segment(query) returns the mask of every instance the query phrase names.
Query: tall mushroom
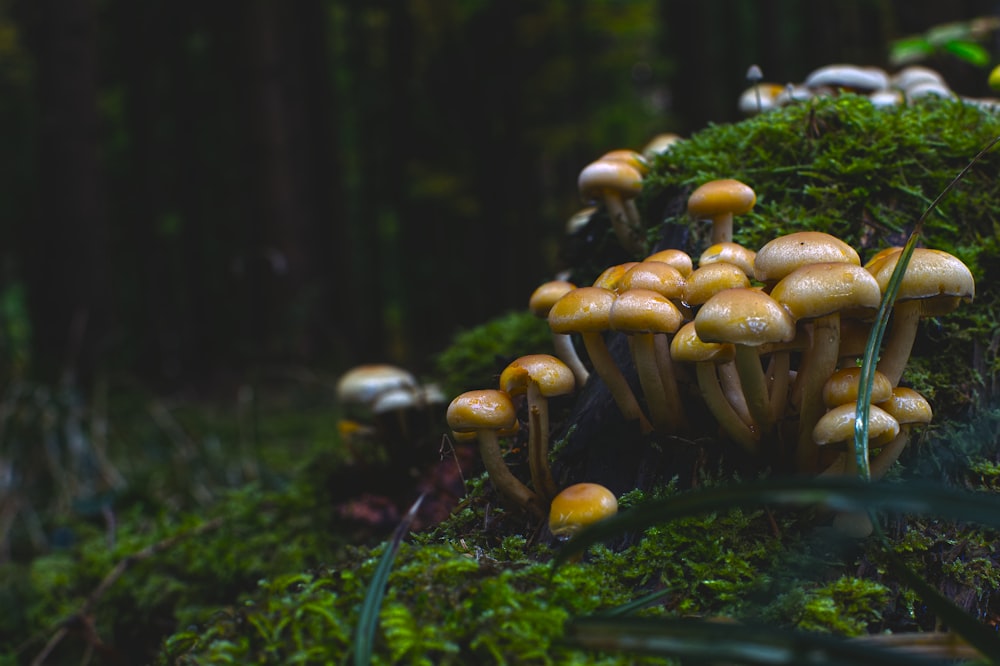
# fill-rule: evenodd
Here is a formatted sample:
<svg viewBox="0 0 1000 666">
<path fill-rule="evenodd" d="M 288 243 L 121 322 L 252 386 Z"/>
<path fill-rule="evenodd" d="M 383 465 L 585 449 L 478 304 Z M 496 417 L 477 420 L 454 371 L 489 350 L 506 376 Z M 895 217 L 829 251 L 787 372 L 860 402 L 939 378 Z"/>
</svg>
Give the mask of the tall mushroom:
<svg viewBox="0 0 1000 666">
<path fill-rule="evenodd" d="M 735 345 L 735 362 L 741 385 L 751 415 L 763 435 L 773 425 L 767 383 L 757 350 L 759 346 L 770 343 L 791 341 L 795 336 L 795 324 L 791 316 L 777 301 L 761 291 L 751 288 L 737 288 L 720 291 L 705 302 L 695 317 L 695 329 L 699 338 L 708 342 L 729 342 Z"/>
<path fill-rule="evenodd" d="M 898 385 L 909 358 L 917 332 L 919 319 L 923 316 L 937 316 L 951 311 L 957 307 L 960 301 L 972 299 L 975 294 L 975 281 L 968 267 L 955 256 L 940 250 L 921 248 L 915 248 L 902 278 L 893 308 L 892 323 L 877 368 L 888 377 L 894 386 Z M 873 262 L 869 262 L 868 268 L 882 289 L 886 289 L 902 252 L 893 252 Z"/>
<path fill-rule="evenodd" d="M 448 408 L 446 417 L 449 427 L 457 433 L 476 433 L 480 454 L 485 468 L 493 484 L 504 498 L 538 518 L 545 517 L 544 503 L 539 496 L 516 477 L 507 466 L 500 451 L 498 431 L 512 428 L 517 424 L 516 411 L 509 395 L 504 391 L 484 389 L 466 392 L 453 399 Z"/>
<path fill-rule="evenodd" d="M 535 316 L 547 320 L 549 312 L 557 300 L 577 287 L 573 283 L 563 280 L 552 280 L 542 284 L 534 290 L 529 299 L 529 309 Z M 589 378 L 589 372 L 578 355 L 571 336 L 567 334 L 561 334 L 552 332 L 553 347 L 557 356 L 570 368 L 576 379 L 576 383 L 582 387 Z"/>
<path fill-rule="evenodd" d="M 581 337 L 595 371 L 605 383 L 626 421 L 638 423 L 642 433 L 649 433 L 652 427 L 642 410 L 630 385 L 612 357 L 603 336 L 605 332 L 610 330 L 610 311 L 616 295 L 611 290 L 600 287 L 580 287 L 566 294 L 555 303 L 549 313 L 549 326 L 554 333 L 578 333 Z"/>
<path fill-rule="evenodd" d="M 578 179 L 578 185 L 581 197 L 587 202 L 600 201 L 604 203 L 617 238 L 627 252 L 637 255 L 643 253 L 645 246 L 645 240 L 642 236 L 641 220 L 637 219 L 631 209 L 625 205 L 625 201 L 638 196 L 642 188 L 642 174 L 636 169 L 623 161 L 598 160 L 586 166 L 581 172 Z"/>
<path fill-rule="evenodd" d="M 548 460 L 549 420 L 548 398 L 571 393 L 575 387 L 575 380 L 571 369 L 556 357 L 545 354 L 532 354 L 517 358 L 504 369 L 499 378 L 500 389 L 512 396 L 526 394 L 529 424 L 528 457 L 532 483 L 536 492 L 545 499 L 550 501 L 559 490 L 552 476 Z"/>
<path fill-rule="evenodd" d="M 706 183 L 698 187 L 689 197 L 687 207 L 689 215 L 697 219 L 710 219 L 712 223 L 711 243 L 731 242 L 733 237 L 733 216 L 749 212 L 756 202 L 756 195 L 753 189 L 741 181 L 733 179 L 718 179 Z"/>
</svg>

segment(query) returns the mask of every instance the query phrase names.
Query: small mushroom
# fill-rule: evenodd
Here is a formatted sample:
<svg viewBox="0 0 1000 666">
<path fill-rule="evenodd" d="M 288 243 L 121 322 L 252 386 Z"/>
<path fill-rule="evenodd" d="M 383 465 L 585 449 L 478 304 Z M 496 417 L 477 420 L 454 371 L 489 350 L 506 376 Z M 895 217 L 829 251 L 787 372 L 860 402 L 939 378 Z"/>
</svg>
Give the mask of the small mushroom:
<svg viewBox="0 0 1000 666">
<path fill-rule="evenodd" d="M 529 418 L 528 460 L 534 490 L 547 500 L 551 500 L 558 490 L 550 470 L 548 458 L 549 418 L 548 398 L 570 394 L 575 388 L 575 380 L 571 369 L 556 357 L 545 354 L 532 354 L 517 358 L 503 370 L 499 378 L 500 389 L 512 396 L 526 395 Z"/>
<path fill-rule="evenodd" d="M 731 242 L 733 237 L 733 217 L 750 211 L 756 202 L 756 194 L 752 188 L 739 180 L 731 179 L 719 179 L 705 183 L 692 192 L 688 199 L 687 210 L 690 216 L 697 219 L 708 219 L 712 221 L 711 243 Z"/>
<path fill-rule="evenodd" d="M 549 513 L 549 529 L 558 540 L 567 540 L 586 527 L 616 514 L 618 509 L 618 501 L 614 494 L 604 486 L 594 483 L 577 483 L 562 490 L 552 501 Z"/>
<path fill-rule="evenodd" d="M 556 301 L 570 291 L 576 288 L 576 284 L 563 280 L 552 280 L 542 284 L 534 290 L 529 299 L 529 309 L 535 316 L 547 320 L 549 312 Z M 571 336 L 567 334 L 560 334 L 552 332 L 553 346 L 557 356 L 571 369 L 579 386 L 583 386 L 589 378 L 589 372 L 577 353 Z"/>
<path fill-rule="evenodd" d="M 581 196 L 586 202 L 599 201 L 604 203 L 611 221 L 614 232 L 625 250 L 633 254 L 641 254 L 646 246 L 641 233 L 641 221 L 635 217 L 636 213 L 626 206 L 625 202 L 639 195 L 642 188 L 642 174 L 637 169 L 622 161 L 598 160 L 591 163 L 582 170 L 578 179 L 578 185 Z"/>
<path fill-rule="evenodd" d="M 504 498 L 536 517 L 541 518 L 545 516 L 544 503 L 539 496 L 516 477 L 507 466 L 500 451 L 498 431 L 514 428 L 517 422 L 516 411 L 509 395 L 504 391 L 484 389 L 466 392 L 453 399 L 448 408 L 446 417 L 449 427 L 457 433 L 475 433 L 478 440 L 480 456 L 491 481 Z"/>
</svg>

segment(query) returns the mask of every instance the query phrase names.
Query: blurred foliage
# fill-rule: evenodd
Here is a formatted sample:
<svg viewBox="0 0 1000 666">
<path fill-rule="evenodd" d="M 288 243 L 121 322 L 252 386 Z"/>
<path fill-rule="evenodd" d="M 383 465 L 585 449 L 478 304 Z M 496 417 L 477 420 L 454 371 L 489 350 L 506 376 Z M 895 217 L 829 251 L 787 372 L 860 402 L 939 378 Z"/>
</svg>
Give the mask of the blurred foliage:
<svg viewBox="0 0 1000 666">
<path fill-rule="evenodd" d="M 921 35 L 911 36 L 892 41 L 889 46 L 889 61 L 895 68 L 924 61 L 944 54 L 981 68 L 985 67 L 991 63 L 993 58 L 988 47 L 983 44 L 988 43 L 1000 27 L 1000 17 L 986 16 L 967 21 L 957 22 L 934 26 Z"/>
</svg>

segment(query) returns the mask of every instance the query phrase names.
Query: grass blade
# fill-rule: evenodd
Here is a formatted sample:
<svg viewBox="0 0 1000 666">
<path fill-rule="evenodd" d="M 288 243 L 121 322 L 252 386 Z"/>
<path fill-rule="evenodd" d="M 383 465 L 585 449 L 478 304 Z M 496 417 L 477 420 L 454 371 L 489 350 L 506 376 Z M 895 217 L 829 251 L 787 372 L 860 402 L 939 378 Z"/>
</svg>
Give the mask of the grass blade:
<svg viewBox="0 0 1000 666">
<path fill-rule="evenodd" d="M 379 619 L 379 614 L 389 575 L 403 539 L 408 531 L 425 496 L 421 495 L 412 505 L 397 527 L 381 558 L 369 585 L 362 605 L 354 638 L 354 666 L 370 666 L 372 657 L 374 639 Z"/>
<path fill-rule="evenodd" d="M 990 150 L 1000 141 L 1000 135 L 989 142 L 958 174 L 930 204 L 917 221 L 904 246 L 882 298 L 876 320 L 872 327 L 866 346 L 860 373 L 859 390 L 855 413 L 855 435 L 852 445 L 859 476 L 866 480 L 870 478 L 868 439 L 868 428 L 870 415 L 871 395 L 879 351 L 889 320 L 890 314 L 904 274 L 923 228 L 926 219 L 944 197 L 961 181 L 969 170 Z"/>
<path fill-rule="evenodd" d="M 916 666 L 955 663 L 951 661 L 931 659 L 898 650 L 893 650 L 831 636 L 763 626 L 716 622 L 687 618 L 618 618 L 591 617 L 574 620 L 568 625 L 567 637 L 573 644 L 585 648 L 609 651 L 624 651 L 671 657 L 686 658 L 698 663 L 767 665 L 822 664 L 826 666 Z"/>
</svg>

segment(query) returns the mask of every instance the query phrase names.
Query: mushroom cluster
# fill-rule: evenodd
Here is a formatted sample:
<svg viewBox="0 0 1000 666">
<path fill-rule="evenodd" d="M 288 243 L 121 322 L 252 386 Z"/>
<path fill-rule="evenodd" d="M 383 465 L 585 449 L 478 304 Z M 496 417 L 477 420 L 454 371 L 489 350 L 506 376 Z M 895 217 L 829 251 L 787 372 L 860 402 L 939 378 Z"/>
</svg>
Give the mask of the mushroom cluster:
<svg viewBox="0 0 1000 666">
<path fill-rule="evenodd" d="M 993 109 L 1000 108 L 1000 100 L 993 98 L 976 98 L 960 96 L 950 88 L 940 73 L 928 67 L 917 65 L 909 65 L 894 73 L 890 73 L 878 67 L 843 64 L 831 64 L 819 68 L 810 73 L 803 82 L 783 84 L 764 82 L 760 77 L 759 68 L 752 67 L 747 78 L 751 84 L 738 98 L 738 108 L 745 115 L 753 115 L 786 105 L 808 100 L 814 97 L 835 95 L 845 91 L 868 97 L 875 106 L 888 107 L 912 103 L 919 99 L 929 97 L 960 99 L 969 103 Z"/>
<path fill-rule="evenodd" d="M 606 268 L 591 285 L 567 288 L 548 308 L 548 322 L 554 335 L 576 337 L 581 343 L 597 381 L 604 381 L 626 422 L 633 423 L 641 434 L 705 435 L 703 422 L 693 423 L 689 415 L 707 411 L 721 435 L 779 470 L 813 474 L 853 471 L 844 456 L 847 440 L 828 434 L 827 425 L 853 420 L 854 403 L 840 397 L 830 404 L 831 383 L 842 374 L 856 371 L 870 328 L 903 248 L 886 248 L 863 265 L 856 249 L 830 234 L 811 230 L 776 237 L 755 251 L 732 242 L 733 217 L 750 211 L 756 198 L 752 189 L 737 180 L 727 179 L 707 182 L 691 194 L 687 209 L 692 218 L 711 221 L 713 243 L 695 260 L 676 249 Z M 916 248 L 904 274 L 878 367 L 886 391 L 872 397 L 880 420 L 884 411 L 887 431 L 871 442 L 873 465 L 881 475 L 900 454 L 910 425 L 929 419 L 904 422 L 886 406 L 895 400 L 921 317 L 944 315 L 975 294 L 972 272 L 956 257 L 938 250 Z M 627 335 L 633 368 L 620 367 L 608 351 L 608 335 Z M 637 386 L 625 380 L 634 369 Z"/>
</svg>

